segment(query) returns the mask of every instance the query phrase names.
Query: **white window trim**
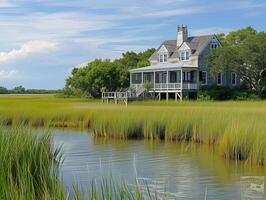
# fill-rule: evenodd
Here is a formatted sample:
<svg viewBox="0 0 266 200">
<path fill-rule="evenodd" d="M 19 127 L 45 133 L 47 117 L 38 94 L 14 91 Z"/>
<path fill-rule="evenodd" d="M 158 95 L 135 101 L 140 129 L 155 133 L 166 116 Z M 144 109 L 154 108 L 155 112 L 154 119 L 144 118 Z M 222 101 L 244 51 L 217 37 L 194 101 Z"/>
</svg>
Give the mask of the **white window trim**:
<svg viewBox="0 0 266 200">
<path fill-rule="evenodd" d="M 181 50 L 183 51 L 180 51 L 179 56 L 180 61 L 185 61 L 189 61 L 190 60 L 190 56 L 189 51 L 185 50 Z M 182 58 L 182 54 L 184 54 L 184 58 L 186 59 L 183 60 Z M 188 57 L 186 56 L 188 53 Z"/>
<path fill-rule="evenodd" d="M 232 86 L 236 86 L 237 84 L 237 74 L 235 72 L 231 72 L 231 84 Z M 235 76 L 235 83 L 233 85 L 233 73 Z"/>
<path fill-rule="evenodd" d="M 217 75 L 217 85 L 219 86 L 223 85 L 223 77 L 221 72 L 220 71 Z M 220 83 L 218 83 L 218 77 L 219 73 L 221 76 L 220 80 L 221 78 L 221 81 Z"/>
<path fill-rule="evenodd" d="M 159 54 L 159 63 L 167 63 L 168 62 L 168 59 L 169 58 L 167 53 L 161 53 Z M 161 56 L 162 56 L 162 62 L 161 62 Z M 165 58 L 166 57 L 166 59 Z M 166 61 L 165 61 L 166 60 Z"/>
<path fill-rule="evenodd" d="M 202 85 L 206 86 L 208 83 L 208 78 L 207 71 L 202 71 L 202 76 L 204 72 L 206 74 L 205 83 L 202 83 Z"/>
</svg>

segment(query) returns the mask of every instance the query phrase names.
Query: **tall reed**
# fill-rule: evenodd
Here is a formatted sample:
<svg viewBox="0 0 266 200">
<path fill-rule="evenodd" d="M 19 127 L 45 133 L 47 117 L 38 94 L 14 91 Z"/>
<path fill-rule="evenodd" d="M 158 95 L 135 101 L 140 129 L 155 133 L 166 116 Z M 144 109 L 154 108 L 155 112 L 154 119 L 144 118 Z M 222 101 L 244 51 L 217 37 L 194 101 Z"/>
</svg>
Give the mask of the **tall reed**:
<svg viewBox="0 0 266 200">
<path fill-rule="evenodd" d="M 104 177 L 99 181 L 101 182 L 97 182 L 95 179 L 91 181 L 90 187 L 87 192 L 81 193 L 79 189 L 80 188 L 74 187 L 74 195 L 73 199 L 78 200 L 84 200 L 82 199 L 91 200 L 160 200 L 166 200 L 170 199 L 169 194 L 165 191 L 163 192 L 158 189 L 152 188 L 146 181 L 137 179 L 135 183 L 130 185 L 122 181 L 119 183 L 115 182 L 112 177 Z"/>
<path fill-rule="evenodd" d="M 24 199 L 33 200 L 38 199 L 42 200 L 57 199 L 64 199 L 66 194 L 58 176 L 58 164 L 55 159 L 58 155 L 59 151 L 53 149 L 51 145 L 51 136 L 48 134 L 39 135 L 33 134 L 31 130 L 19 126 L 17 127 L 6 128 L 0 127 L 0 181 L 0 199 L 8 199 L 17 200 Z"/>
</svg>

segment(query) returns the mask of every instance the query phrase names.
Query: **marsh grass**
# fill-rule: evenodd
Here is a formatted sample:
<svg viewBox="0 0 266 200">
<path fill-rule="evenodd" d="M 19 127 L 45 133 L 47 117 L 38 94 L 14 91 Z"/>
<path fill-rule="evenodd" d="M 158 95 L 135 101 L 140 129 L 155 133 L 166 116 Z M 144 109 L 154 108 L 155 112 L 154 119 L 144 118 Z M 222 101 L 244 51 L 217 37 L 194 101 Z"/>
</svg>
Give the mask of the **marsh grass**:
<svg viewBox="0 0 266 200">
<path fill-rule="evenodd" d="M 163 102 L 153 101 L 135 102 L 126 107 L 125 105 L 103 104 L 97 101 L 90 101 L 82 99 L 64 99 L 56 98 L 50 95 L 44 95 L 10 96 L 6 95 L 0 97 L 0 123 L 3 125 L 12 125 L 20 123 L 30 126 L 47 126 L 60 127 L 83 128 L 92 130 L 95 137 L 102 137 L 122 139 L 139 139 L 146 138 L 154 140 L 163 140 L 186 141 L 194 143 L 207 144 L 218 149 L 219 154 L 228 159 L 233 159 L 242 160 L 249 164 L 262 165 L 266 165 L 266 101 L 262 101 L 204 102 Z"/>
<path fill-rule="evenodd" d="M 51 142 L 51 135 L 48 133 L 40 133 L 36 134 L 36 130 L 29 129 L 22 126 L 16 126 L 12 127 L 0 127 L 0 200 L 37 200 L 66 200 L 71 199 L 64 187 L 59 176 L 60 164 L 62 160 L 60 149 L 53 149 L 53 146 Z M 137 182 L 131 187 L 123 181 L 119 182 L 115 182 L 111 176 L 104 177 L 97 183 L 94 179 L 87 193 L 85 193 L 73 184 L 74 194 L 73 199 L 78 200 L 88 199 L 89 200 L 157 200 L 156 195 L 151 193 L 148 186 L 144 188 L 140 186 Z"/>
<path fill-rule="evenodd" d="M 107 177 L 103 177 L 98 183 L 95 179 L 91 182 L 89 190 L 86 192 L 81 192 L 81 191 L 78 187 L 74 186 L 74 195 L 73 199 L 78 200 L 86 199 L 91 200 L 160 200 L 165 200 L 169 199 L 169 195 L 166 191 L 164 192 L 159 192 L 155 189 L 152 189 L 148 183 L 144 180 L 142 180 L 140 184 L 139 180 L 137 179 L 135 183 L 130 185 L 126 183 L 126 182 L 122 180 L 118 183 L 111 177 L 113 176 L 109 176 Z"/>
<path fill-rule="evenodd" d="M 60 161 L 59 152 L 60 151 L 52 149 L 51 144 L 51 135 L 49 134 L 38 135 L 32 133 L 30 129 L 19 126 L 15 127 L 6 128 L 0 127 L 0 181 L 0 199 L 13 199 L 11 200 L 27 199 L 31 200 L 38 199 L 42 200 L 57 199 L 63 199 L 65 194 L 63 187 L 58 177 L 58 163 L 55 159 L 57 156 Z"/>
</svg>

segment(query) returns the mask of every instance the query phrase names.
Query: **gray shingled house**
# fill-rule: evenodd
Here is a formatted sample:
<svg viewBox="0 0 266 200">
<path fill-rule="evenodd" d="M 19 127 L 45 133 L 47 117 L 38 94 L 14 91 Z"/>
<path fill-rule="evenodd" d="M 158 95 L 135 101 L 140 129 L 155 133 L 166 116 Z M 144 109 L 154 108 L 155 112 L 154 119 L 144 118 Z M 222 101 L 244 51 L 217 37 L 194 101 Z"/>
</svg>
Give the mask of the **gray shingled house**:
<svg viewBox="0 0 266 200">
<path fill-rule="evenodd" d="M 176 99 L 186 97 L 191 97 L 196 96 L 200 86 L 209 86 L 214 85 L 227 86 L 232 88 L 235 87 L 239 87 L 239 78 L 235 72 L 218 73 L 215 78 L 211 77 L 206 66 L 205 61 L 209 50 L 221 46 L 221 44 L 215 35 L 197 36 L 188 37 L 188 31 L 187 26 L 180 25 L 177 29 L 177 38 L 174 40 L 167 40 L 162 43 L 153 55 L 149 58 L 151 65 L 149 66 L 130 70 L 130 87 L 136 91 L 136 96 L 140 96 L 145 91 L 144 84 L 148 82 L 150 83 L 150 91 L 156 94 L 160 99 L 162 95 L 167 99 L 171 96 Z"/>
</svg>

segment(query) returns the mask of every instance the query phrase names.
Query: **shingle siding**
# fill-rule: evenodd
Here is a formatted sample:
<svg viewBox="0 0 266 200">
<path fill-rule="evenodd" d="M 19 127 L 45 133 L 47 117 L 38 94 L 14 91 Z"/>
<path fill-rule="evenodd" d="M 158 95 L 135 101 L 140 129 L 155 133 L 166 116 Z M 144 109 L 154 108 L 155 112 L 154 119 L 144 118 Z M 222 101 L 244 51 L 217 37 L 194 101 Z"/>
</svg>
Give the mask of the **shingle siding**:
<svg viewBox="0 0 266 200">
<path fill-rule="evenodd" d="M 221 45 L 219 41 L 215 35 L 208 35 L 204 36 L 200 36 L 188 37 L 186 41 L 180 46 L 177 46 L 177 40 L 167 40 L 162 43 L 157 50 L 150 58 L 151 65 L 154 65 L 159 63 L 158 57 L 159 55 L 159 51 L 163 45 L 167 49 L 168 53 L 168 62 L 171 63 L 185 63 L 198 67 L 199 71 L 207 71 L 207 86 L 216 85 L 217 85 L 217 77 L 213 77 L 211 76 L 209 71 L 206 66 L 206 62 L 207 56 L 210 50 L 210 45 L 212 44 L 216 44 L 219 46 Z M 227 86 L 232 88 L 233 87 L 239 87 L 240 83 L 239 76 L 237 76 L 237 82 L 236 86 L 231 85 L 231 72 L 226 72 L 228 73 L 223 74 L 223 81 L 222 86 Z M 186 47 L 190 54 L 189 61 L 180 61 L 179 56 L 180 51 L 186 49 Z"/>
</svg>

